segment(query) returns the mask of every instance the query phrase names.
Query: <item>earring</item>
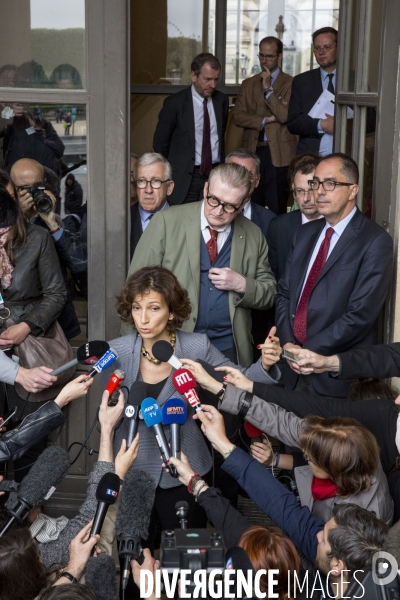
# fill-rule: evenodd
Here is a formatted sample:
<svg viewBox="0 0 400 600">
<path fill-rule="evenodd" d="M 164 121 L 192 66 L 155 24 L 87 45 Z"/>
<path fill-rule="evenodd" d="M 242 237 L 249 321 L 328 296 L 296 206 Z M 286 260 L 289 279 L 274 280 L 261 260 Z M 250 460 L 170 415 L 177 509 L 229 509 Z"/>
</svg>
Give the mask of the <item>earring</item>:
<svg viewBox="0 0 400 600">
<path fill-rule="evenodd" d="M 174 319 L 174 315 L 170 315 L 168 319 L 170 321 Z"/>
</svg>

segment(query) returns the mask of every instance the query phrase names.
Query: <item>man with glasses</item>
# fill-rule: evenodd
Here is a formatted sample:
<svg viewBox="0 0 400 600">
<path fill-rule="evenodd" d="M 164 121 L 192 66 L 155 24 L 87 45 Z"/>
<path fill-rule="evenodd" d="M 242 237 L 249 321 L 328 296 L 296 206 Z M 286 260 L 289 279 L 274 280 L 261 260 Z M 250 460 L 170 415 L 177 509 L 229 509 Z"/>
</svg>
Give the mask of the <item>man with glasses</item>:
<svg viewBox="0 0 400 600">
<path fill-rule="evenodd" d="M 314 196 L 309 184 L 309 180 L 313 178 L 315 170 L 319 162 L 318 155 L 311 154 L 297 157 L 296 162 L 293 168 L 292 179 L 292 192 L 299 209 L 279 216 L 272 220 L 268 228 L 266 237 L 269 249 L 269 261 L 277 281 L 278 282 L 285 272 L 286 264 L 292 245 L 294 236 L 298 227 L 321 217 L 314 199 Z"/>
<path fill-rule="evenodd" d="M 141 236 L 157 211 L 163 210 L 169 207 L 168 198 L 174 187 L 174 183 L 172 180 L 172 172 L 170 164 L 161 154 L 155 153 L 144 153 L 137 161 L 134 165 L 131 177 L 136 188 L 137 203 L 131 205 L 131 225 L 130 254 L 131 260 Z"/>
<path fill-rule="evenodd" d="M 315 58 L 318 64 L 319 68 L 302 73 L 294 77 L 292 87 L 292 92 L 289 104 L 288 123 L 288 128 L 291 133 L 300 136 L 297 148 L 297 154 L 308 152 L 319 153 L 322 157 L 332 153 L 334 121 L 333 116 L 327 115 L 322 119 L 312 118 L 308 114 L 325 89 L 335 94 L 336 86 L 337 30 L 331 27 L 324 27 L 314 32 L 312 36 Z"/>
<path fill-rule="evenodd" d="M 239 164 L 221 164 L 211 171 L 208 183 L 204 187 L 204 198 L 203 202 L 158 211 L 146 229 L 137 246 L 128 275 L 145 266 L 161 265 L 171 270 L 188 292 L 193 309 L 189 319 L 182 326 L 183 331 L 205 333 L 219 350 L 230 359 L 246 367 L 253 363 L 251 336 L 251 308 L 268 309 L 273 305 L 276 283 L 268 262 L 268 248 L 261 229 L 239 213 L 248 198 L 252 182 L 250 172 Z M 124 325 L 121 332 L 130 333 L 129 329 Z"/>
<path fill-rule="evenodd" d="M 333 355 L 353 348 L 366 346 L 376 343 L 375 324 L 388 292 L 392 275 L 393 240 L 385 230 L 362 214 L 356 206 L 359 172 L 356 164 L 350 157 L 337 152 L 321 160 L 309 182 L 313 192 L 318 211 L 323 217 L 297 229 L 284 275 L 279 282 L 276 300 L 276 324 L 282 347 L 287 350 L 302 347 L 323 355 Z M 283 378 L 286 388 L 336 397 L 346 397 L 350 381 L 331 378 L 328 373 L 303 375 L 288 361 L 283 372 Z"/>
<path fill-rule="evenodd" d="M 251 200 L 263 206 L 267 206 L 278 215 L 287 212 L 287 200 L 288 196 L 287 181 L 287 167 L 296 153 L 297 138 L 287 131 L 288 109 L 293 77 L 282 72 L 279 66 L 279 62 L 282 58 L 283 43 L 280 39 L 270 36 L 261 40 L 258 55 L 262 72 L 243 81 L 239 92 L 234 111 L 234 121 L 237 126 L 243 128 L 242 147 L 254 152 L 259 156 L 261 163 L 260 171 L 261 175 L 260 185 L 256 188 Z"/>
</svg>

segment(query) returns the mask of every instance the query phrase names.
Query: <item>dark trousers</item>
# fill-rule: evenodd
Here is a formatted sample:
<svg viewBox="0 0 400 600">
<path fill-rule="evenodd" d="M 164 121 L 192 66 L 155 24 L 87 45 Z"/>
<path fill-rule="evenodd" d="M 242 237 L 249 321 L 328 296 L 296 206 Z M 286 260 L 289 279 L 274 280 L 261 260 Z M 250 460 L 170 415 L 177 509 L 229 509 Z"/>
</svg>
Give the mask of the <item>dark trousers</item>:
<svg viewBox="0 0 400 600">
<path fill-rule="evenodd" d="M 289 185 L 287 179 L 287 167 L 275 167 L 272 163 L 271 154 L 269 146 L 258 146 L 255 153 L 259 156 L 261 162 L 260 171 L 261 176 L 259 186 L 254 190 L 251 200 L 264 207 L 266 206 L 277 214 L 285 214 L 287 211 L 287 204 L 289 189 Z"/>
<path fill-rule="evenodd" d="M 182 203 L 190 203 L 198 201 L 203 200 L 203 195 L 204 185 L 207 181 L 208 177 L 204 175 L 200 175 L 200 167 L 194 167 L 192 178 L 188 192 L 185 199 Z"/>
</svg>

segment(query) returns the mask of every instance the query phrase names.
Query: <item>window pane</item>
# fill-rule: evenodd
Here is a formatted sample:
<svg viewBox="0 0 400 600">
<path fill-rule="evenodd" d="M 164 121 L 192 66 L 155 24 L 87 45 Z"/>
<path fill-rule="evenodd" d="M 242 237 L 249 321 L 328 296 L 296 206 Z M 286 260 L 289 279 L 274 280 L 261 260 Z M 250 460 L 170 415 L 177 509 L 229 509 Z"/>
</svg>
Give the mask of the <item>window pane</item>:
<svg viewBox="0 0 400 600">
<path fill-rule="evenodd" d="M 22 0 L 18 2 L 10 2 L 6 0 L 0 0 L 0 57 L 0 87 L 49 88 L 81 89 L 86 86 L 85 45 L 85 0 Z"/>
<path fill-rule="evenodd" d="M 372 216 L 372 201 L 373 195 L 374 173 L 375 144 L 376 134 L 376 109 L 372 107 L 366 107 L 365 143 L 364 166 L 363 187 L 362 212 L 371 218 Z"/>
<path fill-rule="evenodd" d="M 191 83 L 190 74 L 190 67 L 192 59 L 201 52 L 214 52 L 215 26 L 215 0 L 154 0 L 150 2 L 139 2 L 131 0 L 131 84 L 187 84 Z"/>
<path fill-rule="evenodd" d="M 255 0 L 251 3 L 244 0 L 227 0 L 226 61 L 226 84 L 239 84 L 245 78 L 261 71 L 257 55 L 259 42 L 262 38 L 270 35 L 281 37 L 278 32 L 284 28 L 282 40 L 284 45 L 283 60 L 283 70 L 289 74 L 294 75 L 317 66 L 312 64 L 311 35 L 314 30 L 324 26 L 338 27 L 339 0 L 275 0 Z"/>
<path fill-rule="evenodd" d="M 78 346 L 87 340 L 87 204 L 88 196 L 86 154 L 86 106 L 82 105 L 23 104 L 19 102 L 8 102 L 0 105 L 0 143 L 2 147 L 0 167 L 11 172 L 11 176 L 18 189 L 18 198 L 25 217 L 28 221 L 53 231 L 60 227 L 57 237 L 52 236 L 59 259 L 68 293 L 68 300 L 58 320 L 67 338 L 73 346 Z M 45 167 L 44 185 L 54 196 L 53 205 L 44 203 L 37 194 L 46 194 L 38 190 L 26 190 L 26 186 L 33 187 L 38 183 L 43 183 L 41 169 L 37 169 L 35 160 Z M 33 159 L 30 165 L 17 166 L 21 158 Z"/>
<path fill-rule="evenodd" d="M 373 92 L 378 92 L 378 80 L 379 70 L 380 48 L 383 6 L 382 0 L 371 0 L 367 12 L 367 23 L 365 28 L 366 32 L 369 28 L 369 33 L 365 35 L 365 42 L 364 67 L 363 74 L 362 91 Z"/>
</svg>

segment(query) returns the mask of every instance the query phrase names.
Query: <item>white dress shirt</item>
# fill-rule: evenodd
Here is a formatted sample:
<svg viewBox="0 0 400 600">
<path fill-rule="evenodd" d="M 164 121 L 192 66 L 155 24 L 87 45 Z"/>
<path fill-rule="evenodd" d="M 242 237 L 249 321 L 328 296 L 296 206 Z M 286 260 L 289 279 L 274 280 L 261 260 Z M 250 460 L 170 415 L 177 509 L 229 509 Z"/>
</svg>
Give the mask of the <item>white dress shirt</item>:
<svg viewBox="0 0 400 600">
<path fill-rule="evenodd" d="M 321 120 L 319 120 L 318 125 L 318 132 L 323 135 L 320 141 L 319 154 L 321 156 L 325 156 L 332 153 L 333 145 L 333 136 L 323 131 L 321 127 Z M 321 77 L 321 81 L 323 90 L 327 89 L 329 84 L 329 73 L 320 68 Z M 331 73 L 333 74 L 332 83 L 335 90 L 336 90 L 336 69 Z"/>
<path fill-rule="evenodd" d="M 211 235 L 207 227 L 210 227 L 218 232 L 217 241 L 217 247 L 218 253 L 220 252 L 227 239 L 229 236 L 231 229 L 231 223 L 218 228 L 216 227 L 211 227 L 207 220 L 205 216 L 204 209 L 204 202 L 203 200 L 201 211 L 201 230 L 204 240 L 206 244 L 211 239 Z"/>
<path fill-rule="evenodd" d="M 195 127 L 195 165 L 200 167 L 201 163 L 203 136 L 204 107 L 203 106 L 204 98 L 200 96 L 192 84 L 191 88 L 193 103 Z M 211 98 L 207 98 L 207 105 L 210 121 L 210 136 L 212 156 L 212 163 L 220 163 L 220 151 L 218 134 L 217 123 L 213 103 Z"/>
<path fill-rule="evenodd" d="M 347 226 L 353 217 L 357 210 L 357 207 L 354 207 L 350 213 L 343 219 L 333 227 L 327 222 L 322 230 L 310 259 L 307 270 L 304 280 L 300 296 L 299 297 L 299 302 L 303 291 L 310 271 L 319 251 L 321 245 L 326 235 L 326 230 L 331 227 L 332 227 L 334 231 L 331 238 L 328 252 L 326 260 L 328 260 L 329 257 L 344 231 Z"/>
</svg>

